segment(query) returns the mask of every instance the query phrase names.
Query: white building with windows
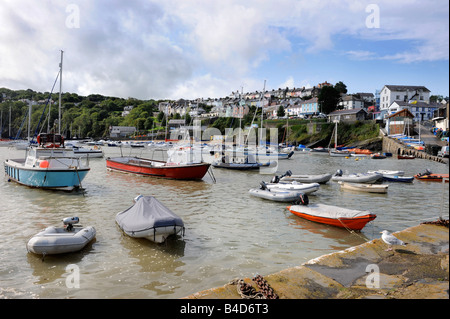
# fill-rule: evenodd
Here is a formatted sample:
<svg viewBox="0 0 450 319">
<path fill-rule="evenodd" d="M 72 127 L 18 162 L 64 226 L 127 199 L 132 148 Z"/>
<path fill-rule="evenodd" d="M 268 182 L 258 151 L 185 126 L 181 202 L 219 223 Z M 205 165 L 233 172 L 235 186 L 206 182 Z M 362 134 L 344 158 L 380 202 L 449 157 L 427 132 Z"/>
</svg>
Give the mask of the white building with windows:
<svg viewBox="0 0 450 319">
<path fill-rule="evenodd" d="M 403 109 L 408 109 L 414 117 L 414 122 L 421 122 L 433 119 L 434 113 L 438 108 L 440 106 L 436 104 L 428 104 L 423 102 L 419 102 L 413 101 L 411 103 L 400 101 L 394 101 L 389 108 L 389 115 L 396 113 Z"/>
<path fill-rule="evenodd" d="M 423 86 L 392 85 L 385 85 L 382 89 L 380 93 L 380 111 L 387 114 L 389 108 L 393 102 L 408 102 L 410 103 L 414 101 L 418 102 L 429 103 L 430 94 L 430 90 Z"/>
<path fill-rule="evenodd" d="M 340 109 L 348 110 L 364 108 L 364 100 L 356 96 L 352 95 L 347 95 L 343 97 L 342 96 L 341 100 L 338 105 L 340 106 Z"/>
</svg>

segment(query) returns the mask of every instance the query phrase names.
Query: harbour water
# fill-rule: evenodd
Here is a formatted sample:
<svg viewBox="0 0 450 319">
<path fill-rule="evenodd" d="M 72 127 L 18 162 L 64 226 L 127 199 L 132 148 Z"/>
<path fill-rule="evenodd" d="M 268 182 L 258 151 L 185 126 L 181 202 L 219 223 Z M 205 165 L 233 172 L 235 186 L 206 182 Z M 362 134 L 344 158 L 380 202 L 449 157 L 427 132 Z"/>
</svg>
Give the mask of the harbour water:
<svg viewBox="0 0 450 319">
<path fill-rule="evenodd" d="M 379 232 L 385 229 L 394 232 L 443 216 L 449 218 L 449 184 L 420 182 L 415 180 L 413 184 L 391 183 L 387 194 L 366 194 L 341 190 L 338 184 L 331 181 L 309 196 L 310 201 L 374 212 L 378 217 L 360 232 L 352 233 L 346 230 L 307 221 L 293 215 L 285 209 L 288 204 L 268 201 L 250 196 L 247 190 L 258 187 L 261 181 L 269 181 L 273 175 L 262 175 L 257 172 L 241 172 L 213 169 L 216 182 L 207 173 L 202 181 L 177 181 L 143 177 L 107 171 L 104 158 L 90 160 L 91 170 L 83 181 L 83 191 L 69 193 L 39 190 L 8 182 L 5 175 L 0 182 L 0 298 L 179 298 L 213 287 L 222 286 L 234 278 L 251 277 L 257 274 L 265 275 L 298 265 L 316 257 L 363 243 L 380 236 Z M 185 235 L 161 245 L 124 236 L 115 223 L 115 215 L 130 206 L 134 197 L 139 194 L 155 196 L 184 220 L 186 228 Z M 290 170 L 295 174 L 312 174 L 333 173 L 339 169 L 351 173 L 380 169 L 405 171 L 405 176 L 411 176 L 429 169 L 435 173 L 448 173 L 448 165 L 421 159 L 399 160 L 395 157 L 380 160 L 331 157 L 296 153 L 290 160 L 279 161 L 278 175 Z M 47 226 L 60 225 L 63 217 L 78 216 L 82 225 L 93 225 L 97 231 L 96 240 L 82 251 L 68 255 L 40 257 L 26 251 L 26 244 L 29 238 Z M 3 147 L 0 150 L 0 161 L 24 156 L 25 152 Z M 123 149 L 124 153 L 148 157 L 151 152 L 146 149 Z M 73 264 L 79 272 L 79 287 L 67 283 L 72 274 Z M 104 146 L 105 156 L 120 156 L 120 149 Z"/>
</svg>

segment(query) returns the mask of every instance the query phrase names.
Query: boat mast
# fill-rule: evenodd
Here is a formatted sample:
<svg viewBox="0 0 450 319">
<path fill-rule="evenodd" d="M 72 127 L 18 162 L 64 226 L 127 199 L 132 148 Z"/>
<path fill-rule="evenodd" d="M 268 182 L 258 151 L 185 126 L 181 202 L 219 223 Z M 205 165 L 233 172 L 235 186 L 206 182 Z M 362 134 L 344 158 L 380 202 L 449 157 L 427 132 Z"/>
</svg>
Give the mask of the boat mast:
<svg viewBox="0 0 450 319">
<path fill-rule="evenodd" d="M 32 141 L 31 140 L 30 135 L 31 121 L 32 105 L 32 101 L 29 102 L 29 106 L 28 123 L 28 134 L 27 132 L 28 142 Z"/>
<path fill-rule="evenodd" d="M 264 96 L 265 92 L 266 80 L 264 80 L 264 84 L 263 91 L 261 97 L 261 117 L 260 138 L 260 142 L 262 145 L 262 140 L 263 134 L 262 130 L 263 124 L 263 106 Z M 268 143 L 264 143 L 265 146 Z"/>
<path fill-rule="evenodd" d="M 60 82 L 59 99 L 59 107 L 58 124 L 58 134 L 62 133 L 61 132 L 61 105 L 62 87 L 62 76 L 63 58 L 63 52 L 61 49 L 61 61 L 59 67 L 60 65 Z"/>
</svg>

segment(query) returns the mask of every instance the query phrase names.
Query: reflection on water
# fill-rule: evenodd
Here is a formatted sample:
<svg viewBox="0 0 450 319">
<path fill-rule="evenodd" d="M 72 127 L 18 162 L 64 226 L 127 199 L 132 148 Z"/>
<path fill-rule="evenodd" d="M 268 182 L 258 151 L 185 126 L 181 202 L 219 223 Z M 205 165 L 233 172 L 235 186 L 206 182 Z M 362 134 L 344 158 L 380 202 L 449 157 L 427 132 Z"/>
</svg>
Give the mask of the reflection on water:
<svg viewBox="0 0 450 319">
<path fill-rule="evenodd" d="M 370 194 L 342 191 L 337 183 L 331 181 L 309 197 L 311 202 L 320 202 L 325 204 L 372 211 L 378 217 L 357 234 L 345 230 L 304 220 L 290 213 L 285 207 L 289 204 L 273 202 L 249 196 L 248 190 L 259 186 L 260 181 L 269 181 L 272 176 L 249 172 L 238 172 L 219 169 L 213 170 L 217 183 L 207 174 L 202 181 L 178 181 L 144 177 L 107 171 L 104 159 L 90 159 L 91 170 L 83 182 L 84 191 L 69 193 L 33 189 L 3 180 L 0 184 L 1 219 L 0 226 L 0 298 L 180 298 L 198 291 L 222 285 L 237 277 L 250 277 L 258 273 L 264 275 L 298 265 L 318 256 L 360 244 L 378 237 L 381 230 L 398 231 L 426 220 L 434 220 L 441 214 L 448 218 L 448 185 L 416 181 L 412 184 L 391 183 L 387 194 Z M 184 237 L 173 238 L 163 245 L 124 236 L 115 223 L 116 214 L 132 205 L 132 199 L 139 194 L 155 196 L 184 220 L 186 229 Z M 351 174 L 375 169 L 404 170 L 406 176 L 414 175 L 428 168 L 435 172 L 448 172 L 448 165 L 422 160 L 402 161 L 392 158 L 382 160 L 333 158 L 296 153 L 292 159 L 279 162 L 278 175 L 290 170 L 295 174 L 313 174 L 334 173 L 338 168 Z M 58 256 L 46 256 L 45 260 L 26 251 L 26 243 L 30 237 L 49 225 L 60 225 L 62 218 L 78 215 L 82 225 L 93 225 L 97 231 L 96 241 L 80 252 Z M 66 266 L 76 264 L 80 270 L 80 289 L 66 288 L 65 281 L 67 277 Z M 0 160 L 22 156 L 21 151 L 0 147 Z M 125 152 L 145 157 L 151 155 L 147 150 L 129 150 Z M 104 147 L 106 156 L 120 156 L 120 150 Z"/>
</svg>

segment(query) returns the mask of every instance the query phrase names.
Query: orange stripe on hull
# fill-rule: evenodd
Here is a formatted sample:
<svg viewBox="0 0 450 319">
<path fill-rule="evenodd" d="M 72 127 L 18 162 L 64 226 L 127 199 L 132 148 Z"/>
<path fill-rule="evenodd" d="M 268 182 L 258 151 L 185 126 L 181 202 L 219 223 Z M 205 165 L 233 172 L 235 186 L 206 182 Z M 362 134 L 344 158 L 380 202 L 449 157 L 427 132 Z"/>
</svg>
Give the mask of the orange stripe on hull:
<svg viewBox="0 0 450 319">
<path fill-rule="evenodd" d="M 291 210 L 289 205 L 287 208 L 290 212 L 299 217 L 315 222 L 325 224 L 342 228 L 347 228 L 353 230 L 361 230 L 369 222 L 375 219 L 377 215 L 369 214 L 362 216 L 354 218 L 328 218 L 311 215 Z"/>
</svg>

